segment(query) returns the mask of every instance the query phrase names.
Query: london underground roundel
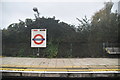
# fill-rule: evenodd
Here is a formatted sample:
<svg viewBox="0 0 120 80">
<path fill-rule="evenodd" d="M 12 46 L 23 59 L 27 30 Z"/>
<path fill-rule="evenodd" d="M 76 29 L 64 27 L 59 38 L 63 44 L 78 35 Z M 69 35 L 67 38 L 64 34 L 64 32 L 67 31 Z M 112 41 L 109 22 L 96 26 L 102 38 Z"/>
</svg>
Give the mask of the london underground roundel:
<svg viewBox="0 0 120 80">
<path fill-rule="evenodd" d="M 38 35 L 35 35 L 33 39 L 34 43 L 40 45 L 38 44 L 42 44 L 45 39 L 44 38 L 41 34 L 36 34 Z"/>
<path fill-rule="evenodd" d="M 46 47 L 46 29 L 31 29 L 31 47 Z"/>
</svg>

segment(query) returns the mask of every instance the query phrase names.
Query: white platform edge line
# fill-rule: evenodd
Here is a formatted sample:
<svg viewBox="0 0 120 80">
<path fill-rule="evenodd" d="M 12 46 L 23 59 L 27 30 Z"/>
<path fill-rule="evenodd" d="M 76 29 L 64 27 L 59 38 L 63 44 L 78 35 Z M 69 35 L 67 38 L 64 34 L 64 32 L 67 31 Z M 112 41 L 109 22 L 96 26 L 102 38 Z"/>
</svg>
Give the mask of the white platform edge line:
<svg viewBox="0 0 120 80">
<path fill-rule="evenodd" d="M 0 72 L 16 72 L 29 73 L 120 73 L 120 71 L 86 71 L 74 72 L 73 71 L 69 72 L 62 71 L 60 72 L 54 71 L 56 72 L 52 71 L 14 71 L 4 70 L 0 70 Z"/>
</svg>

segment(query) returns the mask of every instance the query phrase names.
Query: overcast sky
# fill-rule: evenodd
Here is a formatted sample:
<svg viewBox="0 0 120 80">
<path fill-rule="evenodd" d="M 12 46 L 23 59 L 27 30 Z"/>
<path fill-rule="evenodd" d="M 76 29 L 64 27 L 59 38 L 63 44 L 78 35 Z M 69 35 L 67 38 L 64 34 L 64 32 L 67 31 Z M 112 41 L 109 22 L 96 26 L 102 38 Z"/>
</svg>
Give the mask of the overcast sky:
<svg viewBox="0 0 120 80">
<path fill-rule="evenodd" d="M 1 20 L 0 21 L 0 27 L 3 28 L 7 28 L 10 24 L 14 23 L 18 23 L 20 19 L 24 21 L 25 21 L 26 18 L 30 18 L 32 19 L 36 18 L 34 16 L 33 7 L 37 7 L 39 12 L 40 12 L 40 17 L 44 16 L 45 17 L 52 17 L 54 16 L 61 21 L 65 22 L 69 24 L 76 25 L 78 25 L 79 22 L 76 19 L 77 16 L 79 19 L 84 18 L 85 15 L 90 19 L 92 15 L 94 15 L 95 12 L 98 11 L 104 7 L 104 2 L 106 1 L 110 1 L 108 0 L 88 0 L 90 1 L 84 0 L 84 3 L 83 0 L 58 0 L 60 1 L 54 0 L 37 0 L 37 2 L 36 2 L 32 0 L 19 0 L 21 1 L 17 0 L 18 1 L 12 0 L 2 0 L 0 3 L 0 17 L 2 16 Z M 118 9 L 118 4 L 117 4 L 119 0 L 112 0 L 114 3 L 114 7 L 113 5 L 112 11 L 114 11 Z"/>
</svg>

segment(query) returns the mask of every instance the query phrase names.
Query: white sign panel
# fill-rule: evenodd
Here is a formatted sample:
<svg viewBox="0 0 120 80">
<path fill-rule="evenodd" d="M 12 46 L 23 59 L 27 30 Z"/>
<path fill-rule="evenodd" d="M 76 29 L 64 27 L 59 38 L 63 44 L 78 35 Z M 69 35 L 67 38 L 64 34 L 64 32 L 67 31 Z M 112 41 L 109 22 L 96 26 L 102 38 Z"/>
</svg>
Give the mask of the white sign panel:
<svg viewBox="0 0 120 80">
<path fill-rule="evenodd" d="M 46 29 L 31 29 L 31 47 L 46 47 Z"/>
</svg>

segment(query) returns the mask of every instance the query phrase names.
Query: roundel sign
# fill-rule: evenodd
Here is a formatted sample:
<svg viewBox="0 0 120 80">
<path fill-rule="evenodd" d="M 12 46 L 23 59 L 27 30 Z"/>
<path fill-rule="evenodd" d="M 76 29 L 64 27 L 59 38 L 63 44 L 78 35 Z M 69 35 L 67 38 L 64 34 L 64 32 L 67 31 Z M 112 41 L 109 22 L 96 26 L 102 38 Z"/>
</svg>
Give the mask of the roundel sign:
<svg viewBox="0 0 120 80">
<path fill-rule="evenodd" d="M 31 47 L 46 47 L 46 29 L 32 29 L 31 32 Z"/>
<path fill-rule="evenodd" d="M 33 39 L 34 43 L 40 45 L 38 44 L 42 44 L 45 39 L 44 38 L 41 34 L 36 34 L 38 35 L 35 35 Z"/>
</svg>

